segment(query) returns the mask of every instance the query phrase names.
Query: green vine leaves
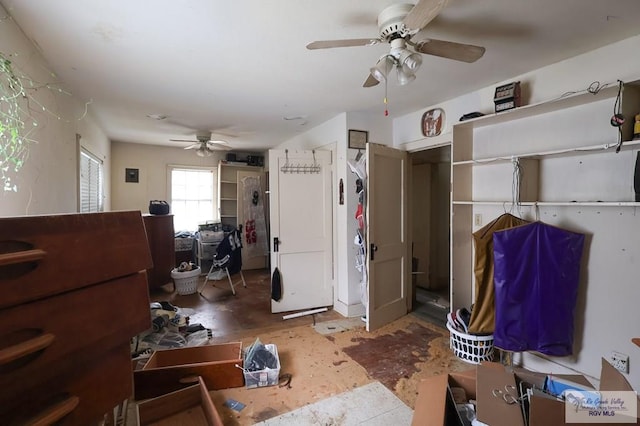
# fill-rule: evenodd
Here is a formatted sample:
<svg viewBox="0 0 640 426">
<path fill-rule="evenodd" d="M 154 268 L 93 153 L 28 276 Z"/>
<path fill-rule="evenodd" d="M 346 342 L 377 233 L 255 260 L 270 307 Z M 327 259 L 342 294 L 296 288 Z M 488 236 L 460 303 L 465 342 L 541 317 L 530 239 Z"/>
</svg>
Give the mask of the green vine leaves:
<svg viewBox="0 0 640 426">
<path fill-rule="evenodd" d="M 18 172 L 28 157 L 28 136 L 25 131 L 26 127 L 22 117 L 23 116 L 20 101 L 27 96 L 21 81 L 15 74 L 11 62 L 4 54 L 0 53 L 0 183 L 5 191 L 17 191 L 17 187 L 13 182 L 11 178 L 13 174 Z"/>
<path fill-rule="evenodd" d="M 61 118 L 50 111 L 32 95 L 40 88 L 45 88 L 67 94 L 65 91 L 50 84 L 40 84 L 18 71 L 9 56 L 0 52 L 0 185 L 3 191 L 10 191 L 17 192 L 18 188 L 14 178 L 28 159 L 30 145 L 37 142 L 31 137 L 33 132 L 37 129 L 38 123 L 34 116 L 34 112 L 41 111 L 49 113 L 59 120 Z"/>
</svg>

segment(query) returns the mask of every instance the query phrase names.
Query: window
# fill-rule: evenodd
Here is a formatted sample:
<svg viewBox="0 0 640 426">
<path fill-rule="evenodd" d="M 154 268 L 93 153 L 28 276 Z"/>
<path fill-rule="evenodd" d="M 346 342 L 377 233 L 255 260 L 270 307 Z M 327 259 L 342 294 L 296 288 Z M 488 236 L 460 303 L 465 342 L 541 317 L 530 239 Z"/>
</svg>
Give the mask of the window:
<svg viewBox="0 0 640 426">
<path fill-rule="evenodd" d="M 93 154 L 81 147 L 80 156 L 80 163 L 79 168 L 80 172 L 79 185 L 79 212 L 83 213 L 94 212 L 99 212 L 103 211 L 103 201 L 104 197 L 103 182 L 103 162 Z"/>
<path fill-rule="evenodd" d="M 170 166 L 171 210 L 174 216 L 174 230 L 179 231 L 197 231 L 199 223 L 218 219 L 217 214 L 215 168 L 192 168 L 176 166 Z"/>
</svg>

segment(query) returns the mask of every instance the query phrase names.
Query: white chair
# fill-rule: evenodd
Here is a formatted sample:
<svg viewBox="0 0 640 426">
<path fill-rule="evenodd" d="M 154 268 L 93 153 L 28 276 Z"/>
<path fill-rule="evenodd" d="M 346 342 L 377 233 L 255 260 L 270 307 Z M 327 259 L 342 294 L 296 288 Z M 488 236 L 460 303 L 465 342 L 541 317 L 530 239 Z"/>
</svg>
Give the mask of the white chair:
<svg viewBox="0 0 640 426">
<path fill-rule="evenodd" d="M 234 286 L 241 282 L 246 289 L 246 283 L 241 269 L 238 273 L 240 276 L 240 280 L 234 282 L 231 277 L 231 275 L 228 268 L 229 264 L 230 257 L 231 256 L 227 255 L 220 260 L 214 259 L 211 267 L 205 278 L 204 284 L 199 292 L 201 294 L 209 280 L 218 280 L 225 276 L 220 277 L 220 275 L 213 275 L 215 274 L 226 273 L 227 278 L 229 282 L 232 293 L 236 295 Z"/>
</svg>

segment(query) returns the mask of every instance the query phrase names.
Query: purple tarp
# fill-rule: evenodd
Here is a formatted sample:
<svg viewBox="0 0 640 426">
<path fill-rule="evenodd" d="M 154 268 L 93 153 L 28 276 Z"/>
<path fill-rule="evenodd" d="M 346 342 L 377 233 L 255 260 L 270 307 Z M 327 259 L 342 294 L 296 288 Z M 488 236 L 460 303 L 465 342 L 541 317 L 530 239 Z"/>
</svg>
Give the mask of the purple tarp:
<svg viewBox="0 0 640 426">
<path fill-rule="evenodd" d="M 566 230 L 539 222 L 535 222 L 502 231 L 493 233 L 494 255 L 495 317 L 494 346 L 504 350 L 517 352 L 526 351 L 534 351 L 553 356 L 565 356 L 573 353 L 574 313 L 578 290 L 580 266 L 584 242 L 584 235 Z"/>
</svg>

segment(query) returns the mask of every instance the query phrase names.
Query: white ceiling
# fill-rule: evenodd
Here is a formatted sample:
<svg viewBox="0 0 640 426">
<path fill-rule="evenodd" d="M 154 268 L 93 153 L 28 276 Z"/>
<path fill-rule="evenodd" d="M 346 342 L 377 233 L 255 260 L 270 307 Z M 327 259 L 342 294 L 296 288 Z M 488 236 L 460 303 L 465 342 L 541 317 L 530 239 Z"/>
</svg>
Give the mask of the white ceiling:
<svg viewBox="0 0 640 426">
<path fill-rule="evenodd" d="M 342 112 L 368 112 L 383 116 L 384 84 L 369 88 L 361 87 L 377 59 L 389 50 L 387 45 L 308 50 L 305 46 L 313 40 L 378 37 L 377 16 L 382 9 L 399 1 L 389 0 L 58 0 L 0 0 L 15 21 L 39 48 L 55 72 L 73 94 L 87 102 L 111 140 L 185 147 L 168 139 L 193 139 L 197 130 L 216 130 L 236 137 L 223 136 L 237 151 L 269 148 Z M 405 114 L 640 33 L 640 0 L 451 0 L 443 12 L 412 40 L 429 37 L 486 47 L 485 56 L 471 64 L 425 55 L 415 81 L 404 87 L 390 80 L 388 94 L 390 117 Z M 167 115 L 166 119 L 158 122 L 147 115 Z"/>
</svg>

